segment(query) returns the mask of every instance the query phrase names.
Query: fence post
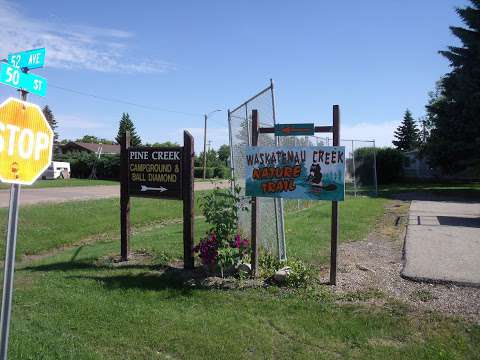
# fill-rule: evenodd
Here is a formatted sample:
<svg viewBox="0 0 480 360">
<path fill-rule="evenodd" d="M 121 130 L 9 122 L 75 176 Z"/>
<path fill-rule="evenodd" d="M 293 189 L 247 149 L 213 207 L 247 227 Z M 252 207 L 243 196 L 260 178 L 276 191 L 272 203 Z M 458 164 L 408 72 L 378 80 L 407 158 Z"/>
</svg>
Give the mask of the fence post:
<svg viewBox="0 0 480 360">
<path fill-rule="evenodd" d="M 378 186 L 377 177 L 376 160 L 376 147 L 375 140 L 373 140 L 373 146 L 374 150 L 373 153 L 374 159 L 373 164 L 374 176 L 375 194 L 376 195 L 378 195 Z"/>
<path fill-rule="evenodd" d="M 351 140 L 352 146 L 352 159 L 353 173 L 354 191 L 354 195 L 356 198 L 357 194 L 356 175 L 355 157 L 354 142 L 354 140 Z"/>
<path fill-rule="evenodd" d="M 259 212 L 258 205 L 259 203 L 257 197 L 252 197 L 251 202 L 251 261 L 252 277 L 258 277 L 258 265 L 259 248 L 257 232 L 259 227 Z M 259 121 L 258 116 L 258 111 L 254 109 L 252 112 L 252 117 L 251 146 L 258 146 Z"/>
<path fill-rule="evenodd" d="M 331 231 L 331 253 L 330 276 L 330 285 L 336 285 L 337 259 L 337 255 L 338 233 L 339 229 L 338 218 L 338 214 L 339 210 L 338 205 L 338 201 L 332 201 L 332 208 Z M 333 105 L 333 146 L 340 146 L 340 112 L 339 105 Z"/>
<path fill-rule="evenodd" d="M 130 146 L 130 132 L 127 130 L 121 140 L 121 148 L 120 157 L 121 161 L 120 172 L 120 212 L 121 220 L 120 218 L 121 228 L 121 261 L 127 261 L 130 249 L 130 199 L 128 185 L 129 172 L 128 165 L 128 149 Z"/>
</svg>

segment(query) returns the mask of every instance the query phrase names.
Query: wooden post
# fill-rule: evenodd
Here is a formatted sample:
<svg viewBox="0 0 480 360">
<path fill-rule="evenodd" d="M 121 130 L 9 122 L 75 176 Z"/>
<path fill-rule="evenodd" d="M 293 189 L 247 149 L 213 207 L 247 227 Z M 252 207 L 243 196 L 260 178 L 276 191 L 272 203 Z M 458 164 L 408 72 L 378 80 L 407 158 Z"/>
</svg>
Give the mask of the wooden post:
<svg viewBox="0 0 480 360">
<path fill-rule="evenodd" d="M 127 130 L 121 141 L 120 164 L 120 212 L 121 220 L 120 218 L 121 230 L 121 261 L 128 261 L 128 257 L 130 249 L 130 199 L 128 185 L 129 170 L 128 167 L 128 157 L 127 150 L 130 146 L 130 132 Z"/>
<path fill-rule="evenodd" d="M 183 203 L 183 214 L 184 218 L 183 229 L 184 251 L 184 269 L 194 269 L 194 263 L 193 249 L 194 239 L 194 162 L 194 140 L 192 135 L 188 131 L 184 131 L 183 163 L 182 170 L 182 181 Z"/>
<path fill-rule="evenodd" d="M 338 201 L 332 201 L 332 208 L 331 231 L 331 254 L 330 277 L 330 285 L 336 285 L 337 259 L 338 231 L 339 233 L 338 214 Z M 339 105 L 333 105 L 333 146 L 340 146 L 340 112 Z"/>
<path fill-rule="evenodd" d="M 252 197 L 251 202 L 251 261 L 252 277 L 258 277 L 259 258 L 259 245 L 257 237 L 258 237 L 259 220 L 260 218 L 259 216 L 258 201 L 257 197 Z M 257 110 L 252 110 L 252 131 L 251 146 L 257 146 L 258 144 L 259 125 L 258 112 Z"/>
</svg>

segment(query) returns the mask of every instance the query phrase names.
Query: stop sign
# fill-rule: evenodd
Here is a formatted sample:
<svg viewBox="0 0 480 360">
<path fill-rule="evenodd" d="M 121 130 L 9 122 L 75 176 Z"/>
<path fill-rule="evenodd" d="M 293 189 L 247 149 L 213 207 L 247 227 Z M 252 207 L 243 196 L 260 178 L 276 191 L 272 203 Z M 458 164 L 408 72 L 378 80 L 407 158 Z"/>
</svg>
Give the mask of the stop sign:
<svg viewBox="0 0 480 360">
<path fill-rule="evenodd" d="M 14 98 L 9 98 L 0 105 L 0 181 L 7 183 L 22 184 L 30 185 L 43 173 L 50 164 L 52 156 L 53 140 L 54 134 L 41 110 L 37 105 L 19 100 Z"/>
</svg>

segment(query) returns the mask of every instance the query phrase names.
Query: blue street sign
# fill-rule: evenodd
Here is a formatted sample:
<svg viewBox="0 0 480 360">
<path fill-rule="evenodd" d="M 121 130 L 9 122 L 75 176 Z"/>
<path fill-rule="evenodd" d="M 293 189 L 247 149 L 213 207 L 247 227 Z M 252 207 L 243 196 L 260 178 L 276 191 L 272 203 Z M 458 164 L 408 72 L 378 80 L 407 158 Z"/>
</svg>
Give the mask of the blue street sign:
<svg viewBox="0 0 480 360">
<path fill-rule="evenodd" d="M 40 68 L 44 66 L 45 56 L 45 48 L 36 49 L 15 53 L 8 55 L 8 63 L 13 66 L 17 68 L 27 68 L 29 69 Z"/>
<path fill-rule="evenodd" d="M 295 123 L 291 124 L 275 124 L 275 136 L 303 136 L 314 135 L 314 123 Z"/>
<path fill-rule="evenodd" d="M 14 87 L 18 89 L 21 89 L 40 96 L 45 96 L 46 94 L 47 83 L 46 79 L 36 75 L 22 72 L 21 70 L 5 63 L 2 63 L 1 66 L 0 79 L 0 83 Z"/>
</svg>

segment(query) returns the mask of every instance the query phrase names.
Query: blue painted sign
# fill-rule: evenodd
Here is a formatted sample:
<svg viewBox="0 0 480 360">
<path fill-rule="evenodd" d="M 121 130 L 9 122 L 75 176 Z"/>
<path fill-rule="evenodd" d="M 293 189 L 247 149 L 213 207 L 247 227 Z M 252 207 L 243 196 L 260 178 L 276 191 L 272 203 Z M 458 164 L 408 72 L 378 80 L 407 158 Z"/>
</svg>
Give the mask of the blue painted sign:
<svg viewBox="0 0 480 360">
<path fill-rule="evenodd" d="M 246 173 L 246 195 L 258 197 L 275 197 L 291 199 L 328 200 L 343 201 L 345 194 L 345 147 L 339 146 L 295 147 L 258 147 L 248 146 L 246 150 L 244 162 Z"/>
<path fill-rule="evenodd" d="M 40 96 L 46 96 L 47 81 L 43 78 L 34 74 L 25 73 L 20 70 L 21 69 L 2 62 L 1 66 L 0 79 L 0 83 L 14 87 L 18 89 L 21 89 Z"/>
<path fill-rule="evenodd" d="M 16 53 L 8 54 L 8 63 L 14 67 L 19 68 L 27 68 L 29 69 L 40 68 L 44 66 L 45 58 L 45 47 Z"/>
<path fill-rule="evenodd" d="M 314 135 L 314 123 L 296 123 L 292 124 L 275 124 L 275 136 L 307 136 Z"/>
</svg>

